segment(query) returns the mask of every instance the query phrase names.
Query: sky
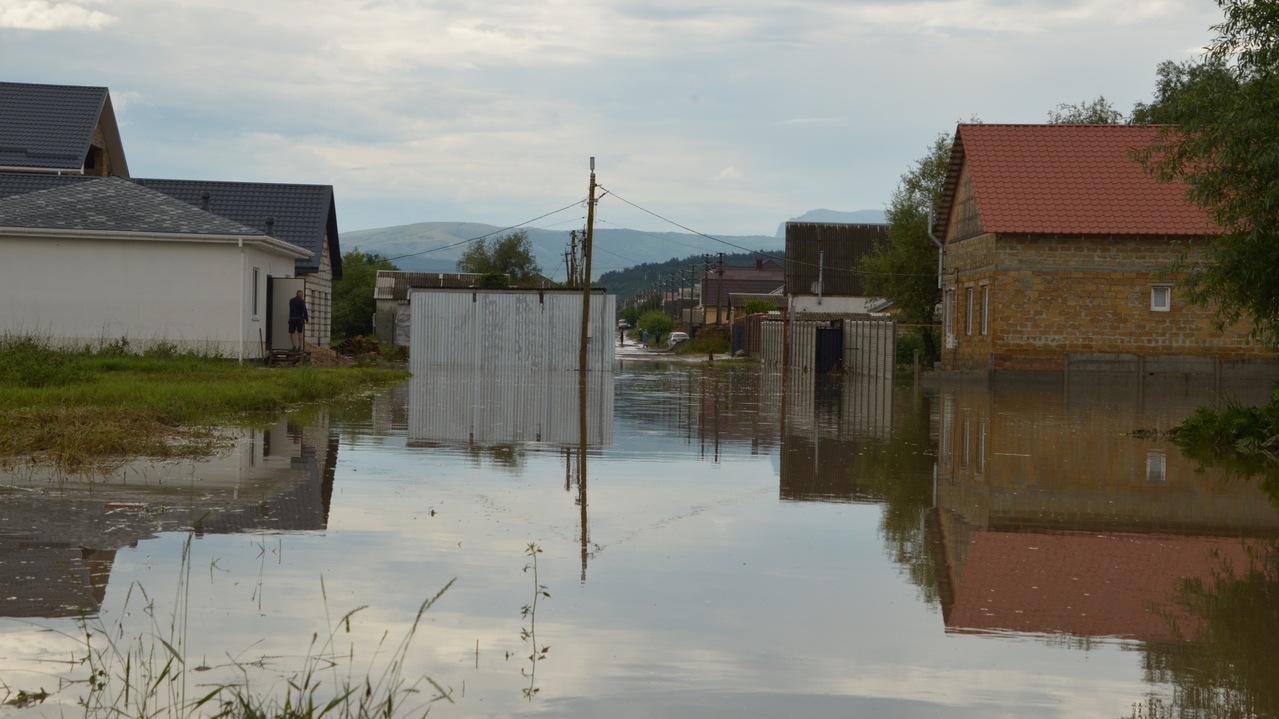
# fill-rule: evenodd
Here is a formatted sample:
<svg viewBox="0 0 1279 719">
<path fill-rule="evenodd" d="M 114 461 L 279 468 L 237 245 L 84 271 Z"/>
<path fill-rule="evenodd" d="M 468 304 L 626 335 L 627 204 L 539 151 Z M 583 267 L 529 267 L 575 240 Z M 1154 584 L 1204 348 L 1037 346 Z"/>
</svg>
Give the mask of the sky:
<svg viewBox="0 0 1279 719">
<path fill-rule="evenodd" d="M 595 227 L 733 235 L 773 235 L 780 223 L 814 209 L 849 211 L 885 208 L 901 175 L 926 153 L 934 138 L 975 117 L 987 123 L 1043 123 L 1056 107 L 1104 97 L 1123 112 L 1151 96 L 1159 62 L 1195 58 L 1209 41 L 1221 14 L 1212 0 L 363 0 L 0 0 L 0 81 L 109 87 L 133 177 L 332 184 L 341 232 L 424 222 L 470 222 L 567 230 L 584 226 L 592 156 L 599 193 Z"/>
</svg>

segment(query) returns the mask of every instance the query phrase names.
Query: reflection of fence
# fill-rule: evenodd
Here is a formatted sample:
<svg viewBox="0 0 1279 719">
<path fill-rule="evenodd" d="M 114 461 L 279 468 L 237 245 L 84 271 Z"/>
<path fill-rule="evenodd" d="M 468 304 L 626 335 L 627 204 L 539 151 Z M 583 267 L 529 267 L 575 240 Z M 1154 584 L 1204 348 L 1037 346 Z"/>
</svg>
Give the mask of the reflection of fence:
<svg viewBox="0 0 1279 719">
<path fill-rule="evenodd" d="M 411 443 L 431 442 L 497 445 L 537 443 L 558 446 L 576 446 L 580 443 L 579 404 L 579 372 L 543 371 L 507 367 L 482 371 L 465 368 L 434 368 L 413 378 L 410 387 L 408 436 Z M 613 406 L 613 373 L 588 373 L 587 382 L 587 442 L 592 448 L 611 444 Z"/>
<path fill-rule="evenodd" d="M 891 376 L 877 377 L 863 375 L 841 376 L 815 376 L 793 369 L 783 375 L 779 372 L 764 372 L 773 376 L 779 385 L 784 385 L 785 403 L 784 434 L 820 435 L 831 438 L 867 437 L 874 438 L 885 438 L 892 434 L 893 410 L 893 386 Z"/>
<path fill-rule="evenodd" d="M 894 320 L 868 317 L 847 317 L 838 319 L 812 320 L 788 320 L 775 319 L 762 322 L 760 328 L 760 356 L 764 366 L 775 369 L 783 367 L 804 372 L 826 372 L 842 370 L 846 373 L 876 377 L 891 377 L 895 366 L 896 340 L 896 325 Z"/>
</svg>

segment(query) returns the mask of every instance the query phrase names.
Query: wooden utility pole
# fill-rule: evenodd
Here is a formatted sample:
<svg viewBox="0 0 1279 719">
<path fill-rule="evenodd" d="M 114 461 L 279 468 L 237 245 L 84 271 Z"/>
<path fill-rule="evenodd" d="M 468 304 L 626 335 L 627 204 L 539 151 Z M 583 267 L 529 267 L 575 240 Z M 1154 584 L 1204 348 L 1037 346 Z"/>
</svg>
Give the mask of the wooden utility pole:
<svg viewBox="0 0 1279 719">
<path fill-rule="evenodd" d="M 590 157 L 590 176 L 588 193 L 587 222 L 582 245 L 582 253 L 583 257 L 581 281 L 583 292 L 581 330 L 579 357 L 579 371 L 585 373 L 588 368 L 588 344 L 590 324 L 591 262 L 592 257 L 593 225 L 596 185 L 595 166 L 595 157 Z"/>
</svg>

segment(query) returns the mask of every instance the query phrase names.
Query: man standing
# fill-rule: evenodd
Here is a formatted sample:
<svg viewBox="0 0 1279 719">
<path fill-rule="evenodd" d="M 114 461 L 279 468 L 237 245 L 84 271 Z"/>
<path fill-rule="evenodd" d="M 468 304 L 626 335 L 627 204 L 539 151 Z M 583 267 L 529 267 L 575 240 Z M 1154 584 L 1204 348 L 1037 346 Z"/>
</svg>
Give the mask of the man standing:
<svg viewBox="0 0 1279 719">
<path fill-rule="evenodd" d="M 309 318 L 304 296 L 303 290 L 298 290 L 295 297 L 290 299 L 289 306 L 288 331 L 293 345 L 290 351 L 299 352 L 304 349 L 304 327 Z"/>
</svg>

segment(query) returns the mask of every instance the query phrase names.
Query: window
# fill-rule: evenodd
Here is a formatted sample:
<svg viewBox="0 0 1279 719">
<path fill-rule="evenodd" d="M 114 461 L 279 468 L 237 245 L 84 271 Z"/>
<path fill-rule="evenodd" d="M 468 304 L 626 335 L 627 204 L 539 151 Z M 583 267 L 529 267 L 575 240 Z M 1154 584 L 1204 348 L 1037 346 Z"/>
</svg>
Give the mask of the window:
<svg viewBox="0 0 1279 719">
<path fill-rule="evenodd" d="M 951 343 L 954 333 L 954 289 L 950 288 L 945 292 L 943 311 L 943 324 L 944 322 L 943 334 L 947 341 L 947 347 Z"/>
<path fill-rule="evenodd" d="M 989 286 L 984 284 L 981 288 L 981 324 L 980 331 L 983 336 L 989 334 Z"/>
<path fill-rule="evenodd" d="M 1171 310 L 1171 286 L 1167 285 L 1156 285 L 1151 287 L 1151 311 L 1167 312 Z"/>
<path fill-rule="evenodd" d="M 965 335 L 973 335 L 974 304 L 974 297 L 973 288 L 970 287 L 966 289 L 966 310 Z"/>
<path fill-rule="evenodd" d="M 254 266 L 252 274 L 252 316 L 256 318 L 259 314 L 259 298 L 260 276 L 260 269 Z"/>
</svg>

